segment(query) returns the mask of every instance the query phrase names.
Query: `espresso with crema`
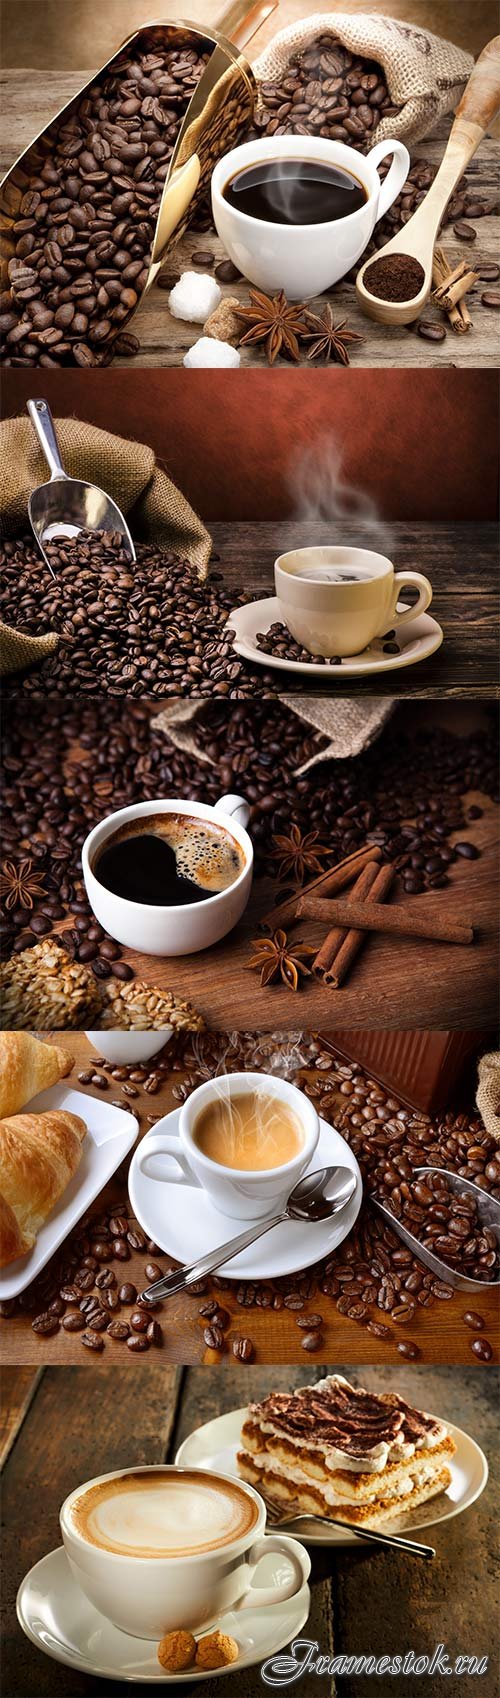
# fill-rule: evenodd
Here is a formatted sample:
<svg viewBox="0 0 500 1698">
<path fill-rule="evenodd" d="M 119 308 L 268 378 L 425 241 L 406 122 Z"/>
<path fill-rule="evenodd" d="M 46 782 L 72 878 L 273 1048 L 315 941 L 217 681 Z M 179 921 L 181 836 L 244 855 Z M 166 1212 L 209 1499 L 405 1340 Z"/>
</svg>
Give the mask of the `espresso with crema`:
<svg viewBox="0 0 500 1698">
<path fill-rule="evenodd" d="M 228 889 L 245 869 L 245 856 L 238 842 L 225 827 L 212 820 L 175 812 L 140 816 L 126 823 L 110 836 L 96 853 L 92 869 L 97 879 L 108 890 L 123 899 L 147 905 L 174 907 L 203 901 Z"/>
<path fill-rule="evenodd" d="M 193 1556 L 219 1550 L 251 1532 L 258 1519 L 258 1506 L 250 1496 L 229 1479 L 224 1481 L 202 1471 L 146 1469 L 98 1481 L 82 1491 L 71 1507 L 70 1518 L 73 1527 L 90 1546 L 118 1555 L 146 1558 Z"/>
<path fill-rule="evenodd" d="M 220 1166 L 250 1172 L 276 1169 L 293 1160 L 303 1147 L 304 1135 L 300 1120 L 288 1103 L 268 1093 L 250 1090 L 231 1097 L 223 1093 L 212 1099 L 199 1114 L 193 1127 L 193 1138 L 200 1152 Z"/>
</svg>

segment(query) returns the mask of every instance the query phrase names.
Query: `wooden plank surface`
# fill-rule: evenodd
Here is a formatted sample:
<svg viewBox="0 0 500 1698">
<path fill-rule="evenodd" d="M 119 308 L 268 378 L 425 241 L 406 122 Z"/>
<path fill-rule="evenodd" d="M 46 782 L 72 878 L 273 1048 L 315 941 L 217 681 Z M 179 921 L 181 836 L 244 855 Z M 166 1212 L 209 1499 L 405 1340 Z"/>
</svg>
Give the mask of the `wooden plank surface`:
<svg viewBox="0 0 500 1698">
<path fill-rule="evenodd" d="M 430 611 L 444 629 L 444 643 L 436 655 L 412 668 L 353 679 L 342 676 L 342 670 L 325 675 L 325 682 L 292 673 L 273 673 L 277 689 L 282 692 L 348 694 L 402 698 L 455 696 L 476 698 L 498 696 L 498 531 L 493 524 L 393 523 L 382 548 L 389 551 L 397 570 L 414 569 L 428 576 L 435 590 Z M 286 550 L 328 542 L 333 528 L 310 522 L 215 524 L 210 527 L 224 583 L 238 597 L 243 588 L 249 601 L 274 591 L 274 560 Z M 360 544 L 359 530 L 348 524 L 343 527 L 346 546 Z"/>
<path fill-rule="evenodd" d="M 174 1459 L 178 1442 L 204 1421 L 275 1389 L 284 1389 L 319 1378 L 322 1369 L 266 1370 L 253 1368 L 217 1375 L 191 1371 L 174 1383 L 161 1367 L 146 1368 L 140 1404 L 128 1374 L 102 1370 L 92 1379 L 73 1369 L 45 1373 L 4 1472 L 3 1489 L 5 1575 L 3 1602 L 3 1688 L 10 1698 L 95 1698 L 95 1682 L 48 1660 L 24 1638 L 15 1618 L 15 1590 L 30 1566 L 60 1542 L 57 1510 L 72 1486 L 107 1469 Z M 496 1376 L 450 1369 L 398 1368 L 397 1372 L 371 1366 L 358 1372 L 343 1364 L 340 1371 L 372 1391 L 391 1390 L 468 1430 L 485 1451 L 490 1463 L 490 1481 L 479 1503 L 467 1513 L 428 1531 L 437 1553 L 435 1563 L 425 1565 L 393 1551 L 366 1549 L 312 1551 L 312 1611 L 303 1635 L 315 1639 L 320 1621 L 330 1643 L 320 1640 L 320 1650 L 354 1655 L 417 1652 L 431 1654 L 437 1644 L 444 1643 L 452 1660 L 459 1652 L 490 1656 L 490 1672 L 480 1680 L 485 1698 L 496 1698 L 496 1673 L 493 1637 L 495 1616 L 494 1563 L 499 1513 L 498 1426 L 496 1420 Z M 346 1676 L 336 1679 L 337 1698 L 371 1698 L 373 1681 Z M 308 1675 L 299 1685 L 304 1698 L 333 1698 L 333 1682 Z M 236 1698 L 254 1698 L 261 1684 L 256 1669 L 253 1683 L 232 1675 L 230 1687 Z M 465 1682 L 454 1674 L 447 1681 L 448 1698 L 461 1698 Z M 394 1698 L 405 1698 L 409 1686 L 405 1677 L 390 1678 Z M 10 1369 L 9 1400 L 16 1401 L 16 1369 Z M 123 1693 L 122 1683 L 107 1682 L 111 1698 Z M 216 1698 L 216 1682 L 205 1687 L 206 1698 Z M 33 1458 L 36 1462 L 36 1513 L 34 1507 Z M 145 1698 L 149 1688 L 136 1686 L 137 1698 Z"/>
<path fill-rule="evenodd" d="M 0 1467 L 3 1466 L 16 1439 L 38 1385 L 40 1377 L 43 1372 L 42 1368 L 27 1367 L 21 1369 L 14 1375 L 8 1372 L 2 1380 L 0 1407 Z"/>
<path fill-rule="evenodd" d="M 364 336 L 364 345 L 355 348 L 352 364 L 372 367 L 467 368 L 494 366 L 497 360 L 498 338 L 497 314 L 481 305 L 482 285 L 469 297 L 474 329 L 461 337 L 448 330 L 445 341 L 436 343 L 420 338 L 415 327 L 389 329 L 366 318 L 358 305 L 353 286 L 342 280 L 327 296 L 317 296 L 310 304 L 312 310 L 320 310 L 328 297 L 340 320 L 348 314 L 352 327 Z M 21 152 L 88 80 L 88 70 L 68 73 L 19 69 L 6 72 L 0 85 L 3 119 L 0 135 L 0 171 L 8 170 Z M 143 301 L 130 326 L 142 344 L 133 361 L 116 360 L 117 366 L 163 367 L 179 365 L 201 331 L 170 316 L 167 293 L 155 286 Z M 497 193 L 498 142 L 486 136 L 478 156 L 468 168 L 468 182 L 483 198 L 494 199 Z M 181 272 L 191 268 L 191 255 L 198 249 L 211 250 L 216 264 L 226 253 L 216 234 L 188 233 L 167 258 L 166 269 Z M 498 220 L 493 213 L 476 221 L 477 237 L 473 254 L 474 260 L 497 260 Z M 415 145 L 411 156 L 439 165 L 450 129 L 449 118 L 442 120 L 433 136 Z M 452 267 L 463 257 L 463 246 L 449 225 L 443 234 L 444 249 Z M 266 365 L 266 358 L 261 348 L 241 350 L 242 366 Z M 236 296 L 243 302 L 248 302 L 248 286 L 244 280 L 224 288 L 224 295 Z"/>
<path fill-rule="evenodd" d="M 132 1356 L 125 1345 L 107 1339 L 103 1360 L 81 1346 L 80 1336 L 62 1330 L 48 1339 L 32 1331 L 30 1314 L 19 1314 L 0 1320 L 0 1362 L 22 1364 L 79 1364 L 95 1378 L 103 1361 L 137 1374 L 142 1388 L 143 1361 Z M 254 1307 L 248 1312 L 236 1303 L 237 1284 L 225 1288 L 222 1301 L 231 1318 L 219 1371 L 245 1372 L 231 1355 L 231 1340 L 238 1335 L 251 1336 L 259 1363 L 295 1363 L 302 1360 L 301 1335 L 292 1312 Z M 410 1327 L 404 1333 L 417 1343 L 424 1362 L 470 1364 L 472 1335 L 461 1319 L 466 1308 L 477 1305 L 467 1293 L 457 1292 L 450 1301 L 434 1304 L 431 1309 L 419 1306 Z M 324 1357 L 332 1362 L 343 1356 L 354 1362 L 363 1362 L 368 1350 L 373 1363 L 398 1362 L 397 1344 L 403 1334 L 394 1326 L 389 1340 L 368 1337 L 364 1328 L 339 1313 L 334 1300 L 316 1292 L 309 1306 L 323 1315 Z M 206 1359 L 202 1332 L 206 1324 L 199 1312 L 204 1298 L 180 1294 L 163 1303 L 158 1315 L 164 1335 L 162 1362 L 196 1364 Z M 183 1074 L 176 1071 L 169 1074 L 153 1098 L 138 1085 L 132 1107 L 139 1120 L 139 1136 L 148 1132 L 152 1117 L 161 1118 L 177 1105 L 173 1092 Z M 98 1060 L 84 1033 L 63 1033 L 57 1040 L 74 1059 L 74 1069 L 67 1083 L 96 1098 L 96 1087 L 81 1085 L 77 1075 Z M 497 1363 L 500 1343 L 497 1293 L 484 1291 L 477 1301 Z M 96 1202 L 92 1212 L 98 1217 L 103 1205 L 113 1202 L 119 1208 L 127 1199 L 128 1160 Z M 148 1255 L 143 1251 L 118 1268 L 118 1274 L 141 1290 L 148 1283 L 145 1272 Z M 120 1086 L 110 1083 L 105 1097 L 120 1096 Z M 164 1272 L 170 1266 L 168 1256 L 154 1254 Z M 256 1063 L 263 1066 L 258 1054 L 256 1038 Z"/>
</svg>

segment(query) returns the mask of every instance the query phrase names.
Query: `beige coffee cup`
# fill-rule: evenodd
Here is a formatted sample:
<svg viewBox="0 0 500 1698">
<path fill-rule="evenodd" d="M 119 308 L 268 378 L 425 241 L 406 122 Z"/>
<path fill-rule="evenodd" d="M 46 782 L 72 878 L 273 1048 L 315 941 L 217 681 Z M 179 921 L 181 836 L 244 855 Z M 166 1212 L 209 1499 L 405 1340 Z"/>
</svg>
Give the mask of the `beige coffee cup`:
<svg viewBox="0 0 500 1698">
<path fill-rule="evenodd" d="M 275 561 L 275 584 L 282 619 L 293 637 L 313 655 L 346 657 L 360 654 L 376 638 L 424 613 L 432 599 L 432 586 L 424 575 L 410 570 L 397 572 L 389 559 L 380 554 L 360 548 L 348 548 L 341 545 L 295 549 L 282 555 Z M 419 592 L 416 604 L 401 609 L 397 607 L 400 592 L 406 586 L 415 586 Z"/>
</svg>

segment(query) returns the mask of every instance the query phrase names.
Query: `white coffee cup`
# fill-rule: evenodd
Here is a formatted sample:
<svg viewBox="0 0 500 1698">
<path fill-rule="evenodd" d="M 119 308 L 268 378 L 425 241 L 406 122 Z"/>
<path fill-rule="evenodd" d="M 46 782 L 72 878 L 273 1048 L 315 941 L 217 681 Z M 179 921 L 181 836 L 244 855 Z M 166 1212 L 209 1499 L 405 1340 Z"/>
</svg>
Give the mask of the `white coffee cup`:
<svg viewBox="0 0 500 1698">
<path fill-rule="evenodd" d="M 250 811 L 244 799 L 236 795 L 220 797 L 215 806 L 190 801 L 170 800 L 148 801 L 124 807 L 109 815 L 89 833 L 82 848 L 82 865 L 87 896 L 96 919 L 112 937 L 125 946 L 157 956 L 187 955 L 210 947 L 232 930 L 246 907 L 252 882 L 253 848 L 246 827 Z M 242 870 L 228 888 L 201 901 L 177 906 L 159 906 L 135 902 L 109 891 L 99 880 L 95 865 L 98 853 L 119 828 L 132 820 L 169 813 L 213 821 L 226 828 L 243 852 L 244 862 Z"/>
<path fill-rule="evenodd" d="M 283 289 L 289 300 L 307 300 L 329 288 L 347 273 L 362 255 L 372 235 L 375 224 L 387 211 L 402 188 L 410 168 L 410 155 L 400 140 L 381 140 L 366 157 L 343 143 L 318 137 L 286 135 L 254 140 L 232 149 L 216 165 L 212 175 L 212 207 L 215 224 L 228 256 L 248 280 L 262 290 L 272 294 Z M 313 225 L 298 226 L 275 224 L 252 217 L 229 204 L 223 192 L 234 175 L 245 167 L 267 160 L 289 160 L 294 158 L 344 168 L 363 185 L 367 198 L 363 206 L 341 219 Z M 392 154 L 392 165 L 382 184 L 376 167 Z"/>
<path fill-rule="evenodd" d="M 152 1031 L 111 1029 L 102 1032 L 98 1030 L 86 1031 L 85 1035 L 99 1055 L 112 1065 L 118 1066 L 137 1065 L 148 1062 L 161 1050 L 172 1035 L 172 1025 Z"/>
<path fill-rule="evenodd" d="M 310 1163 L 319 1138 L 319 1118 L 310 1100 L 294 1085 L 275 1076 L 254 1072 L 243 1072 L 223 1075 L 206 1082 L 193 1091 L 180 1110 L 178 1137 L 161 1131 L 161 1121 L 137 1153 L 138 1166 L 148 1177 L 204 1189 L 218 1212 L 236 1219 L 257 1220 L 278 1213 Z M 254 1091 L 275 1098 L 291 1109 L 300 1123 L 303 1133 L 302 1147 L 292 1159 L 276 1168 L 248 1172 L 220 1165 L 202 1152 L 195 1141 L 194 1131 L 197 1120 L 202 1111 L 224 1093 L 225 1102 Z M 162 1156 L 169 1158 L 165 1169 L 157 1159 Z"/>
<path fill-rule="evenodd" d="M 238 1480 L 238 1489 L 253 1501 L 257 1514 L 249 1530 L 229 1543 L 196 1554 L 154 1555 L 130 1555 L 91 1544 L 75 1523 L 74 1508 L 89 1488 L 127 1476 L 147 1472 L 141 1468 L 115 1470 L 76 1488 L 64 1501 L 59 1515 L 63 1541 L 74 1578 L 95 1608 L 118 1628 L 137 1638 L 159 1640 L 165 1633 L 180 1628 L 196 1631 L 211 1626 L 227 1609 L 246 1609 L 277 1604 L 296 1595 L 308 1579 L 311 1561 L 299 1541 L 281 1534 L 265 1535 L 266 1513 L 262 1499 L 250 1485 Z M 255 1572 L 262 1558 L 277 1555 L 271 1584 L 254 1585 Z M 163 1466 L 146 1470 L 149 1474 L 169 1472 L 180 1477 L 197 1471 Z M 227 1478 L 207 1469 L 210 1479 L 227 1487 Z"/>
<path fill-rule="evenodd" d="M 376 637 L 417 617 L 425 611 L 432 599 L 432 586 L 425 576 L 412 570 L 396 572 L 390 560 L 382 555 L 365 549 L 340 546 L 298 548 L 283 554 L 275 561 L 275 585 L 282 618 L 294 639 L 314 655 L 347 657 L 360 654 Z M 417 586 L 419 593 L 416 604 L 397 611 L 398 596 L 405 586 Z M 366 575 L 351 581 L 328 581 L 328 573 L 333 569 L 339 572 L 359 571 Z M 321 574 L 313 580 L 304 574 L 309 568 Z"/>
</svg>

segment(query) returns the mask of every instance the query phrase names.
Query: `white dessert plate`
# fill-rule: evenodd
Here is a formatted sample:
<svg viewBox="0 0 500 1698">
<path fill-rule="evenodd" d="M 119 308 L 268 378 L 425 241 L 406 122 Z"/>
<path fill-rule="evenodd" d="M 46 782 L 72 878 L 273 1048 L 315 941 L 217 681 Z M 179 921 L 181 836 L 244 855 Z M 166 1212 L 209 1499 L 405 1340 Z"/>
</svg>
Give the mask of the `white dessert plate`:
<svg viewBox="0 0 500 1698">
<path fill-rule="evenodd" d="M 282 619 L 279 602 L 276 596 L 248 603 L 232 610 L 228 617 L 228 623 L 235 632 L 233 647 L 240 656 L 254 663 L 267 667 L 318 678 L 327 686 L 330 681 L 339 686 L 346 677 L 358 677 L 395 670 L 428 659 L 442 645 L 444 633 L 436 619 L 426 613 L 399 627 L 396 634 L 399 650 L 399 654 L 384 654 L 383 639 L 377 639 L 359 655 L 343 659 L 339 665 L 332 665 L 286 659 L 264 653 L 257 645 L 257 634 L 266 634 L 272 624 Z"/>
<path fill-rule="evenodd" d="M 380 1530 L 405 1535 L 450 1519 L 470 1506 L 482 1493 L 489 1477 L 487 1460 L 477 1443 L 459 1428 L 447 1421 L 449 1431 L 456 1444 L 456 1452 L 451 1461 L 447 1460 L 452 1479 L 446 1492 L 409 1512 L 381 1524 Z M 216 1418 L 196 1429 L 182 1444 L 175 1459 L 178 1465 L 213 1469 L 220 1473 L 238 1477 L 236 1455 L 240 1445 L 241 1428 L 248 1410 L 244 1407 Z M 306 1545 L 359 1545 L 359 1541 L 348 1527 L 334 1527 L 312 1516 L 306 1520 L 287 1523 L 283 1530 L 297 1536 Z"/>
<path fill-rule="evenodd" d="M 113 1626 L 89 1602 L 73 1577 L 64 1548 L 60 1547 L 47 1555 L 34 1566 L 22 1582 L 17 1597 L 17 1616 L 22 1629 L 34 1645 L 56 1661 L 86 1674 L 127 1682 L 187 1685 L 225 1675 L 236 1675 L 241 1669 L 260 1663 L 286 1646 L 301 1630 L 308 1618 L 310 1609 L 310 1588 L 305 1584 L 293 1599 L 267 1607 L 225 1612 L 216 1625 L 236 1639 L 240 1649 L 238 1661 L 222 1669 L 208 1671 L 188 1670 L 183 1673 L 169 1674 L 158 1663 L 156 1642 L 134 1638 Z"/>
<path fill-rule="evenodd" d="M 135 1116 L 100 1099 L 63 1085 L 57 1085 L 36 1096 L 21 1112 L 40 1112 L 51 1109 L 64 1110 L 80 1116 L 86 1123 L 87 1131 L 79 1167 L 50 1215 L 42 1227 L 32 1250 L 2 1270 L 0 1277 L 0 1300 L 6 1300 L 20 1294 L 40 1272 L 128 1154 L 137 1137 L 138 1123 Z"/>
<path fill-rule="evenodd" d="M 188 1186 L 175 1180 L 175 1166 L 171 1161 L 172 1179 L 162 1177 L 171 1158 L 165 1155 L 150 1156 L 147 1173 L 139 1164 L 136 1150 L 129 1171 L 129 1193 L 134 1213 L 149 1238 L 179 1263 L 190 1263 L 242 1231 L 242 1223 L 217 1211 L 204 1190 L 198 1185 Z M 344 1240 L 356 1221 L 362 1199 L 362 1181 L 357 1161 L 345 1140 L 326 1121 L 320 1121 L 319 1141 L 307 1172 L 337 1163 L 349 1167 L 356 1175 L 356 1188 L 346 1208 L 332 1219 L 311 1224 L 297 1221 L 287 1221 L 271 1230 L 251 1247 L 220 1267 L 219 1272 L 229 1279 L 266 1279 L 296 1273 L 327 1255 Z M 178 1134 L 180 1110 L 176 1109 L 165 1116 L 152 1130 L 156 1136 L 160 1131 Z M 141 1164 L 147 1154 L 148 1134 L 140 1143 Z"/>
</svg>

